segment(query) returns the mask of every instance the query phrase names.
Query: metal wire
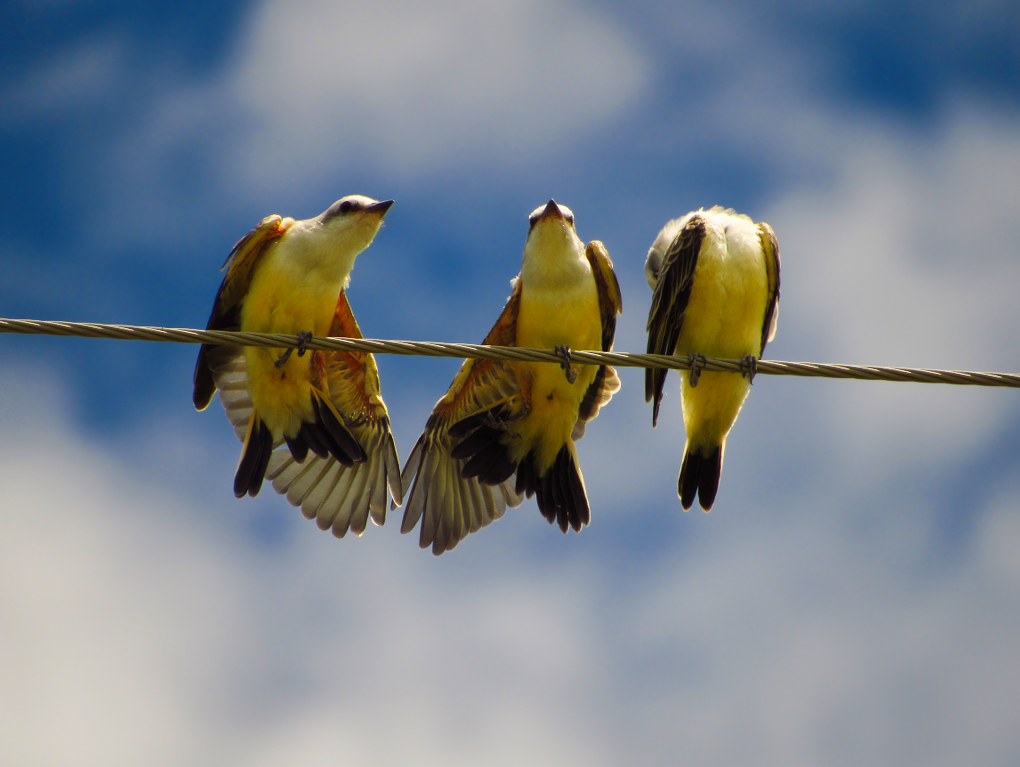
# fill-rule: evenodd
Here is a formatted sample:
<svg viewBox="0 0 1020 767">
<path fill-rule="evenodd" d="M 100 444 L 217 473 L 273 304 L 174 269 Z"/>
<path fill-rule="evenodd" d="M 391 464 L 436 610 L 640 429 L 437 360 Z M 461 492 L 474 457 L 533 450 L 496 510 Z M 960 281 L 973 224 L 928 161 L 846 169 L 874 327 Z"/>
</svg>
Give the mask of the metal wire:
<svg viewBox="0 0 1020 767">
<path fill-rule="evenodd" d="M 297 348 L 301 342 L 296 335 L 250 333 L 90 323 L 5 319 L 0 318 L 0 333 L 6 333 L 182 343 Z M 1020 388 L 1020 374 L 759 360 L 757 364 L 756 374 L 793 376 Z M 562 363 L 564 356 L 552 350 L 454 343 L 315 337 L 304 345 L 309 349 L 328 351 L 353 351 L 403 355 Z M 571 362 L 591 364 L 609 364 L 619 367 L 648 367 L 687 370 L 692 366 L 687 358 L 662 355 L 570 350 Z M 701 370 L 742 373 L 741 360 L 707 358 Z"/>
</svg>

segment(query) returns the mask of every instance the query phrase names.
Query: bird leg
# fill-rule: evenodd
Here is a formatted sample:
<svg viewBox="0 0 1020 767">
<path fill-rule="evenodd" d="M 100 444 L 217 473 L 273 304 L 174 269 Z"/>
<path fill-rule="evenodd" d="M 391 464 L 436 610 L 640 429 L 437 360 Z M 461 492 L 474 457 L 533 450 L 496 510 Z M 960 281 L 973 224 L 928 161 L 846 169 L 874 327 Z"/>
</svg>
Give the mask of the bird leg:
<svg viewBox="0 0 1020 767">
<path fill-rule="evenodd" d="M 572 384 L 576 381 L 577 373 L 572 367 L 570 361 L 571 357 L 569 347 L 565 345 L 557 345 L 554 350 L 559 355 L 564 358 L 559 365 L 564 369 L 568 382 Z"/>
<path fill-rule="evenodd" d="M 299 331 L 297 334 L 298 342 L 298 357 L 303 357 L 307 350 L 306 344 L 313 339 L 313 334 L 309 331 Z"/>
<path fill-rule="evenodd" d="M 690 374 L 689 383 L 692 388 L 697 387 L 702 370 L 708 362 L 705 355 L 697 353 L 691 353 L 687 356 L 690 367 Z"/>
<path fill-rule="evenodd" d="M 300 331 L 296 334 L 299 342 L 297 348 L 299 357 L 303 356 L 307 351 L 306 344 L 313 339 L 313 334 L 308 331 Z M 287 362 L 294 350 L 293 348 L 288 348 L 274 363 L 276 369 L 280 369 Z"/>
<path fill-rule="evenodd" d="M 757 359 L 752 355 L 747 355 L 740 360 L 740 369 L 742 376 L 747 377 L 752 385 L 757 371 Z"/>
</svg>

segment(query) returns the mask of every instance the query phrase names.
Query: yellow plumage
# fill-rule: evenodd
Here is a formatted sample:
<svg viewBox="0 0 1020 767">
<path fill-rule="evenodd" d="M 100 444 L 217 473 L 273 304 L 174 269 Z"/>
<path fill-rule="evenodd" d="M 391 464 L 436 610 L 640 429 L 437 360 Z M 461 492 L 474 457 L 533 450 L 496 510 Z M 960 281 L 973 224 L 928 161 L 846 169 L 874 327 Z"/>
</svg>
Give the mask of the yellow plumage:
<svg viewBox="0 0 1020 767">
<path fill-rule="evenodd" d="M 578 241 L 567 248 L 537 248 L 532 258 L 540 263 L 526 274 L 530 280 L 523 284 L 517 319 L 516 346 L 548 349 L 563 345 L 573 349 L 599 349 L 601 344 L 602 327 L 598 293 L 594 275 L 585 255 L 583 245 Z M 519 439 L 514 441 L 513 456 L 518 463 L 533 449 L 537 449 L 536 466 L 541 474 L 547 471 L 564 445 L 568 443 L 576 421 L 580 403 L 597 372 L 597 365 L 577 365 L 577 378 L 571 383 L 560 366 L 550 363 L 515 363 L 522 386 L 528 388 L 529 414 L 513 425 Z M 566 257 L 557 258 L 563 250 Z"/>
<path fill-rule="evenodd" d="M 654 353 L 743 359 L 760 357 L 768 340 L 774 335 L 779 293 L 779 252 L 769 225 L 753 223 L 750 218 L 719 208 L 701 210 L 668 223 L 650 250 L 645 270 L 654 293 L 649 319 L 649 352 Z M 750 390 L 751 378 L 723 372 L 703 372 L 692 386 L 692 371 L 681 371 L 681 396 L 687 443 L 678 489 L 684 508 L 689 508 L 696 491 L 706 512 L 713 504 L 725 451 L 725 441 Z M 666 371 L 649 371 L 646 377 L 646 398 L 655 400 L 655 419 Z"/>
<path fill-rule="evenodd" d="M 202 410 L 218 388 L 230 419 L 244 443 L 235 481 L 235 495 L 257 495 L 265 475 L 297 505 L 341 536 L 349 529 L 362 532 L 369 513 L 380 525 L 385 517 L 387 483 L 397 504 L 402 500 L 388 418 L 378 390 L 378 377 L 372 356 L 252 347 L 202 347 L 196 367 L 194 402 Z M 372 242 L 392 201 L 379 202 L 357 195 L 343 198 L 318 217 L 302 221 L 270 215 L 234 247 L 209 321 L 208 328 L 294 335 L 361 335 L 343 293 L 356 256 Z M 274 452 L 285 441 L 289 450 Z"/>
<path fill-rule="evenodd" d="M 453 548 L 464 536 L 485 526 L 522 501 L 522 496 L 537 495 L 540 512 L 563 530 L 579 529 L 590 521 L 590 511 L 573 441 L 584 433 L 584 426 L 620 387 L 614 370 L 606 366 L 572 365 L 568 368 L 551 363 L 466 361 L 448 391 L 437 404 L 401 475 L 407 502 L 402 532 L 408 532 L 422 519 L 420 545 L 438 554 Z M 552 201 L 533 213 L 521 268 L 512 296 L 484 343 L 539 348 L 610 349 L 621 301 L 612 263 L 599 241 L 585 248 L 576 235 L 571 212 Z"/>
</svg>

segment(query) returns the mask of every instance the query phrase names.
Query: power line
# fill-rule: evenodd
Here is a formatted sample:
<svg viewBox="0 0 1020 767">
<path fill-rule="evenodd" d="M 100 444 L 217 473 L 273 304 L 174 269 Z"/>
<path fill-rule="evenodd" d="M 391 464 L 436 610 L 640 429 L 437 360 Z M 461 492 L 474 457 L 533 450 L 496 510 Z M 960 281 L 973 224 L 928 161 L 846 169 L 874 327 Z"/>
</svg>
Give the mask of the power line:
<svg viewBox="0 0 1020 767">
<path fill-rule="evenodd" d="M 98 338 L 141 341 L 288 348 L 299 348 L 300 340 L 294 335 L 253 333 L 90 323 L 4 319 L 0 318 L 0 333 Z M 1020 388 L 1020 374 L 761 360 L 757 362 L 756 374 L 808 377 L 965 385 Z M 561 363 L 564 355 L 551 350 L 455 343 L 316 337 L 304 344 L 307 349 L 327 351 L 364 352 L 402 355 Z M 692 364 L 687 358 L 662 355 L 570 350 L 570 361 L 587 364 L 608 364 L 620 367 L 649 367 L 689 370 Z M 741 360 L 707 358 L 701 368 L 706 371 L 742 372 Z"/>
</svg>

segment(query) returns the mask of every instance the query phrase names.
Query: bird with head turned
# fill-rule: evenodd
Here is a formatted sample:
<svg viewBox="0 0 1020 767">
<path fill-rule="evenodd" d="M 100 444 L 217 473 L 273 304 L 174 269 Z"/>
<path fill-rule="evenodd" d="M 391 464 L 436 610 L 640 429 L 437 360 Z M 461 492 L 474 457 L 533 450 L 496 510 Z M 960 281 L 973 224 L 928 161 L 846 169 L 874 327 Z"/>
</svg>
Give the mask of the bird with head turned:
<svg viewBox="0 0 1020 767">
<path fill-rule="evenodd" d="M 705 511 L 711 510 L 717 494 L 728 435 L 749 392 L 757 361 L 776 332 L 780 286 L 780 258 L 777 240 L 769 224 L 758 223 L 731 210 L 714 207 L 709 210 L 701 209 L 667 223 L 653 242 L 645 261 L 645 274 L 653 295 L 647 326 L 647 353 L 682 356 L 690 359 L 691 369 L 680 371 L 682 412 L 686 431 L 686 444 L 678 481 L 678 494 L 685 511 L 697 500 Z M 646 369 L 645 401 L 653 401 L 653 428 L 657 421 L 667 369 Z M 742 359 L 743 374 L 701 371 L 704 357 Z"/>
<path fill-rule="evenodd" d="M 362 337 L 345 294 L 356 257 L 372 243 L 392 203 L 354 194 L 338 200 L 320 215 L 302 221 L 270 215 L 237 243 L 223 266 L 226 270 L 207 327 L 211 329 L 297 335 L 302 342 L 298 349 L 202 345 L 194 374 L 194 405 L 199 411 L 207 407 L 217 389 L 243 446 L 234 482 L 235 496 L 257 495 L 265 478 L 321 526 L 342 537 L 349 529 L 363 533 L 369 516 L 380 525 L 385 519 L 387 492 L 400 504 L 399 467 L 374 359 L 371 354 L 306 351 L 303 345 L 316 336 Z"/>
</svg>

